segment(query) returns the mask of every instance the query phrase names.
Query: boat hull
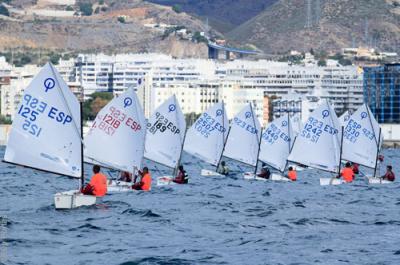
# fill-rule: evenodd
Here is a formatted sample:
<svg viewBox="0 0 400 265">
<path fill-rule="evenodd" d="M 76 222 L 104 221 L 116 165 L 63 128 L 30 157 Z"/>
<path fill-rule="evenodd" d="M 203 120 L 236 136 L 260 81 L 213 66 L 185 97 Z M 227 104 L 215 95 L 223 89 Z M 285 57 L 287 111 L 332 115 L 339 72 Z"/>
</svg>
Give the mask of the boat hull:
<svg viewBox="0 0 400 265">
<path fill-rule="evenodd" d="M 346 183 L 341 179 L 339 179 L 334 177 L 332 178 L 320 178 L 320 184 L 321 186 L 336 185 L 340 185 L 344 183 Z"/>
<path fill-rule="evenodd" d="M 57 193 L 56 193 L 54 197 L 55 207 L 57 210 L 66 209 L 72 209 L 77 208 L 83 206 L 90 206 L 96 204 L 97 198 L 96 196 L 90 195 L 85 195 L 80 192 L 77 190 L 70 190 L 72 191 L 68 191 Z"/>
<path fill-rule="evenodd" d="M 381 179 L 383 178 L 371 177 L 373 176 L 369 176 L 367 177 L 366 177 L 368 184 L 374 184 L 372 185 L 381 184 L 392 184 L 393 182 L 386 180 Z"/>
<path fill-rule="evenodd" d="M 225 176 L 214 171 L 206 169 L 202 169 L 201 172 L 201 176 L 209 176 L 213 177 L 212 176 L 222 177 Z"/>
<path fill-rule="evenodd" d="M 289 180 L 288 178 L 279 174 L 273 173 L 271 174 L 269 179 L 262 178 L 258 177 L 253 173 L 249 172 L 243 173 L 244 179 L 249 180 L 267 181 L 268 180 L 277 181 L 288 182 Z"/>
<path fill-rule="evenodd" d="M 173 179 L 173 177 L 171 176 L 162 176 L 157 178 L 157 186 L 164 186 L 171 185 L 175 185 L 176 183 L 172 181 Z"/>
<path fill-rule="evenodd" d="M 107 194 L 108 194 L 133 191 L 132 188 L 132 183 L 130 182 L 118 181 L 112 180 L 112 181 L 108 183 L 107 190 Z"/>
</svg>

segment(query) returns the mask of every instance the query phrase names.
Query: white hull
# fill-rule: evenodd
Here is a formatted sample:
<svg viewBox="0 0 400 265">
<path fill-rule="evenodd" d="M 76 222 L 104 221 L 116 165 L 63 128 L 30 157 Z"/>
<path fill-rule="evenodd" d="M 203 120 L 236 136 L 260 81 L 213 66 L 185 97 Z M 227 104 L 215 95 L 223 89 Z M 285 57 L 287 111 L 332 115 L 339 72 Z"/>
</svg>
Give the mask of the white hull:
<svg viewBox="0 0 400 265">
<path fill-rule="evenodd" d="M 77 190 L 73 190 L 69 191 L 57 193 L 56 193 L 54 197 L 55 207 L 57 209 L 72 209 L 77 208 L 83 206 L 90 206 L 96 204 L 97 198 L 96 196 L 90 195 L 85 195 L 80 192 Z"/>
<path fill-rule="evenodd" d="M 370 184 L 390 184 L 394 183 L 391 181 L 381 179 L 383 178 L 376 177 L 372 177 L 368 176 L 369 177 L 366 177 L 369 185 Z"/>
<path fill-rule="evenodd" d="M 341 179 L 339 179 L 335 177 L 331 178 L 320 178 L 320 184 L 321 186 L 334 185 L 340 185 L 344 183 L 346 183 Z"/>
<path fill-rule="evenodd" d="M 249 180 L 268 181 L 266 180 L 279 181 L 288 182 L 289 180 L 288 178 L 279 174 L 273 173 L 272 172 L 269 179 L 268 179 L 257 177 L 254 173 L 248 172 L 247 172 L 243 174 L 244 178 L 244 179 Z"/>
<path fill-rule="evenodd" d="M 172 181 L 173 179 L 173 177 L 171 176 L 162 176 L 157 178 L 157 186 L 164 186 L 171 185 L 175 185 L 176 183 Z"/>
<path fill-rule="evenodd" d="M 222 177 L 225 176 L 214 171 L 205 169 L 202 169 L 201 172 L 201 176 L 215 176 Z"/>
<path fill-rule="evenodd" d="M 133 191 L 132 188 L 132 183 L 130 182 L 118 181 L 112 180 L 111 183 L 108 183 L 107 190 L 107 194 L 108 194 Z"/>
</svg>

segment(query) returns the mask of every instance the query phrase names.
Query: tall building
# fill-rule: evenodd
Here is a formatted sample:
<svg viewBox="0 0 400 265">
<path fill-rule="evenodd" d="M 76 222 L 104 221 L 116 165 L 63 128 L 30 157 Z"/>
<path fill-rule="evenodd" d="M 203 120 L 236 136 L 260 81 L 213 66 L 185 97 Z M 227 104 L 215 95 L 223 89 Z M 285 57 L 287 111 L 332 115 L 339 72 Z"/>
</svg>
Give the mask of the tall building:
<svg viewBox="0 0 400 265">
<path fill-rule="evenodd" d="M 376 67 L 368 67 L 364 68 L 364 100 L 369 106 L 373 114 L 379 123 L 400 123 L 400 64 L 385 64 L 387 65 Z"/>
</svg>

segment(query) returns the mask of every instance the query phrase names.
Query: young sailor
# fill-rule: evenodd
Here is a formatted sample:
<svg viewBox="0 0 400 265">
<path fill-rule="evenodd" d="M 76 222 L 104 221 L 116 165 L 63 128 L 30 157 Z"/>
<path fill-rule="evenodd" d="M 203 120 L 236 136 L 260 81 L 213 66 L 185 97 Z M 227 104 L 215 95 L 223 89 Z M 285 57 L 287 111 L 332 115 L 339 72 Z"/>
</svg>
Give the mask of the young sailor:
<svg viewBox="0 0 400 265">
<path fill-rule="evenodd" d="M 341 175 L 337 177 L 339 178 L 342 177 L 345 182 L 348 183 L 352 182 L 354 179 L 354 173 L 352 168 L 350 162 L 346 162 L 345 168 L 343 168 L 340 174 Z"/>
<path fill-rule="evenodd" d="M 224 175 L 228 175 L 229 174 L 229 170 L 228 165 L 227 167 L 225 161 L 222 161 L 219 166 L 217 170 L 217 173 Z"/>
<path fill-rule="evenodd" d="M 268 167 L 267 167 L 265 163 L 262 163 L 262 167 L 260 171 L 257 175 L 257 177 L 262 178 L 269 179 L 270 177 L 270 171 Z"/>
<path fill-rule="evenodd" d="M 86 195 L 94 195 L 100 197 L 104 196 L 107 192 L 107 179 L 105 175 L 100 172 L 100 166 L 94 164 L 93 169 L 93 175 L 90 182 L 87 184 L 85 188 L 82 188 L 82 193 Z"/>
<path fill-rule="evenodd" d="M 359 164 L 355 163 L 352 163 L 352 169 L 354 174 L 359 174 Z"/>
<path fill-rule="evenodd" d="M 393 166 L 389 165 L 387 166 L 387 170 L 384 176 L 382 176 L 382 179 L 385 180 L 392 181 L 392 183 L 395 179 L 395 175 L 393 171 L 392 172 L 392 167 Z"/>
<path fill-rule="evenodd" d="M 178 172 L 177 176 L 173 179 L 173 183 L 174 182 L 178 184 L 188 184 L 188 180 L 189 178 L 187 173 L 184 169 L 182 165 L 181 164 L 178 168 Z"/>
<path fill-rule="evenodd" d="M 288 175 L 287 177 L 292 181 L 297 181 L 297 173 L 291 165 L 288 169 Z"/>
<path fill-rule="evenodd" d="M 142 173 L 140 170 L 139 173 L 142 176 L 140 182 L 136 183 L 133 186 L 132 184 L 132 189 L 136 190 L 140 190 L 149 191 L 151 188 L 151 180 L 152 182 L 151 176 L 147 167 L 144 167 Z"/>
</svg>

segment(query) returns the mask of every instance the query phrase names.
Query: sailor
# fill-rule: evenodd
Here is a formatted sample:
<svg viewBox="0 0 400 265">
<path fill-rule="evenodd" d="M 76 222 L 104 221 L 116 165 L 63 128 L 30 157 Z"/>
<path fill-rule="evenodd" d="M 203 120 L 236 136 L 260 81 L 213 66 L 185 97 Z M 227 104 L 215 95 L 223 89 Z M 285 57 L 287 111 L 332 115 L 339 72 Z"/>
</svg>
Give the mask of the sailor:
<svg viewBox="0 0 400 265">
<path fill-rule="evenodd" d="M 353 181 L 354 179 L 354 173 L 352 168 L 350 162 L 346 162 L 345 166 L 342 170 L 339 177 L 341 176 L 345 182 L 349 183 Z"/>
<path fill-rule="evenodd" d="M 100 172 L 100 166 L 98 165 L 94 165 L 93 168 L 93 175 L 90 181 L 86 186 L 85 188 L 82 188 L 82 193 L 86 195 L 94 195 L 100 197 L 104 196 L 107 192 L 107 179 L 105 175 Z"/>
<path fill-rule="evenodd" d="M 352 169 L 354 174 L 359 174 L 359 165 L 356 163 L 352 163 Z"/>
<path fill-rule="evenodd" d="M 385 180 L 392 181 L 392 183 L 395 179 L 395 175 L 393 171 L 392 172 L 392 167 L 393 166 L 389 165 L 387 166 L 387 170 L 384 176 L 382 176 L 382 179 Z"/>
<path fill-rule="evenodd" d="M 262 167 L 260 171 L 257 175 L 257 177 L 268 179 L 270 178 L 270 171 L 268 167 L 267 167 L 265 163 L 262 163 Z"/>
<path fill-rule="evenodd" d="M 225 161 L 222 161 L 219 166 L 217 170 L 217 173 L 224 175 L 228 175 L 229 174 L 229 170 L 228 165 L 227 167 Z"/>
<path fill-rule="evenodd" d="M 288 169 L 288 173 L 287 177 L 292 181 L 296 181 L 297 179 L 297 173 L 291 165 Z"/>
<path fill-rule="evenodd" d="M 184 169 L 182 165 L 181 164 L 178 168 L 178 172 L 177 176 L 173 179 L 173 183 L 174 182 L 178 184 L 188 184 L 188 180 L 189 178 L 187 173 Z"/>
<path fill-rule="evenodd" d="M 121 175 L 120 176 L 119 181 L 127 182 L 131 182 L 132 180 L 132 173 L 125 171 L 121 171 Z"/>
<path fill-rule="evenodd" d="M 143 171 L 139 171 L 139 173 L 141 176 L 141 180 L 133 185 L 132 184 L 132 189 L 136 190 L 140 190 L 149 191 L 151 188 L 151 176 L 147 167 L 145 167 L 144 166 Z"/>
</svg>

